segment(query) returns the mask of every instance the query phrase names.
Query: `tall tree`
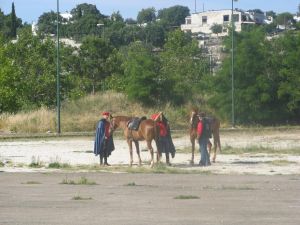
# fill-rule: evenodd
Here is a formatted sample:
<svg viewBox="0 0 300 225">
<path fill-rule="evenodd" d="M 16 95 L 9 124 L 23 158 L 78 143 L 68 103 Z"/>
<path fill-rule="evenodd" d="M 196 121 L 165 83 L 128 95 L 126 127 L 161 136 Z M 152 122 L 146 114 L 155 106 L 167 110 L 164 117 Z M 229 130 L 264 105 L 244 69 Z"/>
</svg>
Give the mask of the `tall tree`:
<svg viewBox="0 0 300 225">
<path fill-rule="evenodd" d="M 185 23 L 185 18 L 190 15 L 190 12 L 188 7 L 176 5 L 172 7 L 159 10 L 158 12 L 158 16 L 157 17 L 161 20 L 162 20 L 168 24 L 168 26 L 180 26 L 180 25 Z"/>
<path fill-rule="evenodd" d="M 125 80 L 126 84 L 125 91 L 129 98 L 129 99 L 138 101 L 146 105 L 151 105 L 157 102 L 160 98 L 160 89 L 158 77 L 159 62 L 158 61 L 151 51 L 151 48 L 147 48 L 140 42 L 135 42 L 130 45 L 128 49 L 126 60 L 123 65 L 124 69 Z"/>
<path fill-rule="evenodd" d="M 161 61 L 160 81 L 164 88 L 161 98 L 176 104 L 181 104 L 192 99 L 194 93 L 204 96 L 205 90 L 207 85 L 203 83 L 205 75 L 207 74 L 207 59 L 203 56 L 196 40 L 192 40 L 191 37 L 184 33 L 178 29 L 178 30 L 169 33 L 166 44 L 164 46 L 164 50 L 161 54 Z"/>
<path fill-rule="evenodd" d="M 156 12 L 155 8 L 151 7 L 152 8 L 143 9 L 139 12 L 137 17 L 137 21 L 139 24 L 148 23 L 155 21 L 156 17 L 155 11 Z"/>
<path fill-rule="evenodd" d="M 12 4 L 11 20 L 11 36 L 12 38 L 16 38 L 17 30 L 17 20 L 15 10 L 14 1 Z"/>
</svg>

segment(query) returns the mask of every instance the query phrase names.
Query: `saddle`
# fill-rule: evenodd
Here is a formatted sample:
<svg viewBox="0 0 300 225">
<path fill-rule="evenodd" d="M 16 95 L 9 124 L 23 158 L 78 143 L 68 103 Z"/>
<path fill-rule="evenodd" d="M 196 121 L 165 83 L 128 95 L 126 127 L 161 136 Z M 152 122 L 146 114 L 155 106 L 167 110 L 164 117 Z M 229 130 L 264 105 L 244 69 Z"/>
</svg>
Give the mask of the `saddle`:
<svg viewBox="0 0 300 225">
<path fill-rule="evenodd" d="M 139 117 L 135 117 L 128 122 L 127 126 L 129 130 L 133 130 L 137 131 L 141 122 L 146 119 L 148 119 L 144 116 L 140 118 Z"/>
</svg>

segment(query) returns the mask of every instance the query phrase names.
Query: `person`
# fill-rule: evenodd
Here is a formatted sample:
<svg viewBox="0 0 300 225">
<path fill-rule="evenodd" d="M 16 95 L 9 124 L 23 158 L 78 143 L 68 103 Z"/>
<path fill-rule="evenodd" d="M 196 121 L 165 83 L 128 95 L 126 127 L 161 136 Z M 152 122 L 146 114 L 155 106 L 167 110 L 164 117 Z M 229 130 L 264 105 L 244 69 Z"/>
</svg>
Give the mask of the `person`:
<svg viewBox="0 0 300 225">
<path fill-rule="evenodd" d="M 115 148 L 114 147 L 113 137 L 110 131 L 110 123 L 108 120 L 110 113 L 108 112 L 103 112 L 102 115 L 102 119 L 98 121 L 95 136 L 94 148 L 94 152 L 95 156 L 100 155 L 100 165 L 103 165 L 103 158 L 104 160 L 104 165 L 106 166 L 110 166 L 107 161 L 107 159 Z"/>
<path fill-rule="evenodd" d="M 160 151 L 160 153 L 165 153 L 166 157 L 166 161 L 167 165 L 171 166 L 169 154 L 171 153 L 172 159 L 173 157 L 174 159 L 176 150 L 171 137 L 171 133 L 169 123 L 167 119 L 164 115 L 163 112 L 161 112 L 151 115 L 151 119 L 157 122 L 158 127 L 159 125 L 160 130 L 159 134 L 158 147 Z"/>
<path fill-rule="evenodd" d="M 198 117 L 199 117 L 199 121 L 197 127 L 197 138 L 199 142 L 199 150 L 201 155 L 201 159 L 199 163 L 199 166 L 207 166 L 211 165 L 210 160 L 210 156 L 209 156 L 207 148 L 209 139 L 208 135 L 206 131 L 206 126 L 209 126 L 208 122 L 205 119 L 205 115 L 204 113 L 200 113 Z"/>
</svg>

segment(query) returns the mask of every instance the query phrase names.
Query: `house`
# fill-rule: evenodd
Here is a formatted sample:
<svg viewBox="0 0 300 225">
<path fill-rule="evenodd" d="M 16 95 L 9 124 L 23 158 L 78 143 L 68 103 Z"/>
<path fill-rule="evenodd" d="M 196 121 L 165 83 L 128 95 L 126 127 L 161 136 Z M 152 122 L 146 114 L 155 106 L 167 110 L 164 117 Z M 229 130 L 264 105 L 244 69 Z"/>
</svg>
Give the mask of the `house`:
<svg viewBox="0 0 300 225">
<path fill-rule="evenodd" d="M 194 13 L 190 16 L 186 17 L 185 24 L 181 25 L 181 30 L 186 32 L 197 33 L 204 35 L 218 36 L 213 33 L 211 29 L 213 25 L 217 24 L 218 25 L 222 25 L 222 32 L 217 35 L 220 36 L 228 36 L 228 29 L 231 25 L 232 18 L 232 10 L 230 9 L 228 10 L 213 10 L 196 13 Z M 245 11 L 235 9 L 233 12 L 233 18 L 235 29 L 239 33 L 242 29 L 242 24 L 261 24 L 265 23 L 266 18 L 264 13 L 254 12 L 243 12 Z"/>
</svg>

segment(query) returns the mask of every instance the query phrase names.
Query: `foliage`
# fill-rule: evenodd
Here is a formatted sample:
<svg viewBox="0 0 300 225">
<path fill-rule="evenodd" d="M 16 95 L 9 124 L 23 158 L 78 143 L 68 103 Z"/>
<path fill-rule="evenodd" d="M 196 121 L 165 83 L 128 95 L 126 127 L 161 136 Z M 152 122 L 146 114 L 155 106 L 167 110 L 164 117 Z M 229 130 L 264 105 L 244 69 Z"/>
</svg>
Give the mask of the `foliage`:
<svg viewBox="0 0 300 225">
<path fill-rule="evenodd" d="M 180 26 L 180 25 L 185 23 L 185 18 L 190 15 L 189 7 L 176 5 L 176 6 L 171 7 L 162 9 L 158 11 L 158 16 L 157 16 L 160 20 L 165 21 L 168 25 L 169 26 Z"/>
<path fill-rule="evenodd" d="M 137 21 L 139 24 L 148 23 L 155 21 L 156 17 L 155 11 L 156 12 L 155 8 L 151 7 L 151 8 L 142 9 L 138 14 L 137 17 Z"/>
<path fill-rule="evenodd" d="M 186 35 L 181 30 L 176 30 L 176 31 L 169 33 L 166 43 L 164 47 L 165 51 L 161 53 L 162 69 L 161 67 L 160 81 L 165 91 L 162 92 L 160 98 L 166 101 L 170 101 L 176 104 L 181 104 L 187 101 L 192 99 L 195 93 L 201 93 L 205 84 L 201 83 L 204 81 L 204 77 L 206 73 L 207 64 L 207 60 L 203 56 L 200 49 L 198 48 L 198 44 L 196 40 L 191 40 L 190 36 Z"/>
<path fill-rule="evenodd" d="M 124 62 L 124 72 L 126 85 L 125 90 L 130 100 L 136 100 L 148 105 L 154 104 L 158 98 L 160 88 L 158 84 L 157 75 L 157 68 L 159 68 L 158 62 L 155 57 L 151 52 L 151 50 L 143 45 L 139 41 L 129 46 L 127 56 Z"/>
<path fill-rule="evenodd" d="M 296 60 L 299 55 L 298 43 L 299 43 L 299 36 L 291 34 L 275 40 L 268 41 L 263 30 L 259 28 L 255 28 L 251 30 L 235 34 L 236 40 L 234 53 L 234 104 L 236 123 L 250 123 L 275 124 L 284 122 L 286 120 L 294 121 L 298 120 L 296 115 L 299 111 L 299 92 L 296 86 L 300 84 L 297 76 L 300 67 L 296 65 Z M 231 105 L 232 101 L 231 96 L 231 59 L 229 56 L 223 63 L 222 67 L 217 76 L 213 77 L 213 81 L 214 93 L 210 101 L 213 108 L 218 108 L 219 113 L 223 119 L 229 119 L 231 115 Z M 228 40 L 232 39 L 229 36 Z"/>
<path fill-rule="evenodd" d="M 211 27 L 212 28 L 210 28 L 213 33 L 219 35 L 217 34 L 222 33 L 223 27 L 222 25 L 214 23 Z"/>
</svg>

